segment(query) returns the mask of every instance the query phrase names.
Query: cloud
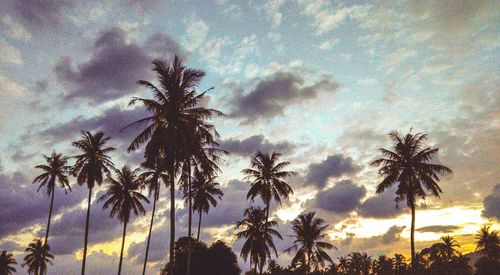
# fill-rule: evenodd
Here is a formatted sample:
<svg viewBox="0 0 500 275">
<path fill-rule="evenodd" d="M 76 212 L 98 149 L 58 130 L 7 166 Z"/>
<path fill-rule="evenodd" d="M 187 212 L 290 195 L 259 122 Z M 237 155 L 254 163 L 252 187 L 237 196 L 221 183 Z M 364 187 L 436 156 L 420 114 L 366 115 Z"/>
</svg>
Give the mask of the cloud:
<svg viewBox="0 0 500 275">
<path fill-rule="evenodd" d="M 493 187 L 492 193 L 487 196 L 483 199 L 484 210 L 482 211 L 482 215 L 485 217 L 489 218 L 493 218 L 497 220 L 498 221 L 500 221 L 500 184 L 498 184 Z"/>
<path fill-rule="evenodd" d="M 367 199 L 359 206 L 358 210 L 358 214 L 364 217 L 375 218 L 389 218 L 397 216 L 402 214 L 406 212 L 406 202 L 400 202 L 397 208 L 395 203 L 396 193 L 395 195 L 396 188 L 392 188 L 387 190 L 380 194 L 377 194 Z"/>
<path fill-rule="evenodd" d="M 22 230 L 36 224 L 41 224 L 45 230 L 46 219 L 48 218 L 48 209 L 50 201 L 45 189 L 41 189 L 38 193 L 36 191 L 39 186 L 31 184 L 32 178 L 21 172 L 16 172 L 8 174 L 0 169 L 0 198 L 0 210 L 0 237 L 4 237 L 10 234 L 18 233 Z M 74 188 L 73 192 L 67 194 L 59 188 L 56 188 L 55 198 L 53 212 L 56 216 L 63 208 L 70 207 L 78 203 L 83 197 L 83 193 L 80 192 L 79 188 Z"/>
<path fill-rule="evenodd" d="M 360 204 L 360 200 L 366 195 L 366 188 L 363 186 L 359 186 L 355 184 L 349 180 L 344 180 L 337 183 L 331 188 L 324 191 L 318 193 L 315 202 L 315 206 L 319 208 L 327 211 L 334 212 L 339 214 L 348 213 L 354 210 Z"/>
<path fill-rule="evenodd" d="M 312 183 L 320 187 L 324 187 L 326 184 L 329 178 L 338 178 L 344 175 L 352 175 L 359 171 L 361 167 L 353 163 L 353 159 L 349 157 L 345 157 L 341 154 L 337 154 L 333 155 L 329 155 L 326 159 L 319 163 L 313 163 L 309 165 L 307 174 L 305 179 L 307 183 Z"/>
<path fill-rule="evenodd" d="M 0 37 L 0 56 L 2 56 L 0 63 L 1 64 L 23 65 L 23 61 L 21 55 L 21 51 L 13 46 L 4 39 Z"/>
<path fill-rule="evenodd" d="M 28 28 L 33 30 L 47 27 L 48 28 L 57 26 L 62 20 L 66 12 L 75 6 L 75 1 L 71 0 L 50 0 L 28 1 L 18 1 L 0 0 L 3 12 L 15 18 L 19 23 Z"/>
<path fill-rule="evenodd" d="M 69 90 L 62 96 L 66 102 L 80 98 L 86 99 L 93 103 L 100 103 L 127 95 L 135 91 L 139 86 L 136 82 L 141 79 L 149 79 L 151 75 L 151 63 L 155 58 L 170 59 L 176 54 L 182 58 L 187 55 L 176 41 L 164 33 L 158 33 L 151 35 L 143 45 L 128 41 L 126 32 L 122 28 L 115 27 L 100 31 L 94 42 L 90 59 L 74 66 L 71 57 L 65 57 L 59 60 L 54 68 L 57 79 Z"/>
<path fill-rule="evenodd" d="M 304 78 L 297 73 L 278 71 L 271 75 L 259 80 L 255 86 L 246 93 L 241 93 L 244 89 L 240 87 L 236 89 L 236 94 L 232 99 L 230 103 L 232 109 L 230 113 L 230 117 L 244 118 L 243 123 L 250 124 L 260 120 L 269 120 L 276 116 L 283 114 L 286 107 L 311 99 L 316 98 L 320 92 L 324 91 L 329 92 L 334 92 L 338 89 L 339 85 L 330 75 L 322 75 L 310 85 L 306 85 Z"/>
<path fill-rule="evenodd" d="M 404 226 L 391 226 L 388 231 L 382 235 L 382 243 L 385 244 L 389 244 L 398 241 L 401 237 L 400 235 L 403 230 L 406 227 Z"/>
<path fill-rule="evenodd" d="M 452 233 L 461 228 L 460 226 L 452 225 L 433 225 L 431 226 L 427 226 L 416 229 L 416 231 L 424 233 L 430 232 L 433 233 Z"/>
<path fill-rule="evenodd" d="M 297 146 L 287 141 L 284 141 L 273 143 L 268 140 L 262 135 L 254 135 L 250 137 L 241 140 L 232 138 L 220 141 L 221 148 L 226 150 L 233 154 L 240 156 L 246 157 L 252 155 L 258 150 L 265 152 L 270 152 L 272 151 L 286 154 L 292 152 L 295 148 Z"/>
<path fill-rule="evenodd" d="M 222 188 L 224 195 L 222 201 L 219 201 L 217 207 L 211 208 L 209 213 L 202 218 L 202 227 L 218 227 L 224 225 L 232 225 L 236 223 L 236 221 L 242 219 L 243 215 L 244 209 L 248 207 L 250 203 L 246 199 L 247 191 L 250 185 L 249 183 L 245 183 L 235 179 L 228 181 L 227 186 Z"/>
</svg>

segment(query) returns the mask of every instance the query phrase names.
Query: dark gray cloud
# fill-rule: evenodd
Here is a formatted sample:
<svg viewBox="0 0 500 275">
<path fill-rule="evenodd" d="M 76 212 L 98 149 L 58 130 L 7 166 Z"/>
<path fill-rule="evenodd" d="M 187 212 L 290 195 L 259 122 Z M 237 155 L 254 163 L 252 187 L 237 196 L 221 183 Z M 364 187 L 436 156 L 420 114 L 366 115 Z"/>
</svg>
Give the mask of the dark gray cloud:
<svg viewBox="0 0 500 275">
<path fill-rule="evenodd" d="M 490 194 L 483 199 L 484 210 L 482 211 L 482 215 L 485 217 L 489 218 L 493 218 L 497 220 L 498 221 L 500 221 L 500 184 L 498 184 L 494 186 L 494 187 L 491 194 Z"/>
<path fill-rule="evenodd" d="M 265 139 L 264 135 L 255 135 L 241 140 L 232 138 L 220 141 L 221 148 L 226 150 L 233 154 L 246 157 L 252 155 L 258 150 L 265 152 L 270 152 L 272 151 L 286 154 L 291 153 L 296 146 L 288 141 L 284 141 L 273 143 L 266 139 Z"/>
<path fill-rule="evenodd" d="M 123 29 L 116 27 L 101 31 L 94 42 L 90 59 L 74 66 L 70 57 L 64 57 L 53 67 L 58 80 L 65 85 L 68 91 L 63 97 L 67 101 L 78 98 L 83 98 L 95 103 L 100 103 L 127 95 L 136 90 L 139 85 L 135 83 L 141 79 L 151 79 L 151 62 L 156 58 L 161 58 L 169 60 L 176 54 L 183 58 L 186 57 L 186 53 L 175 40 L 163 33 L 157 33 L 153 35 L 143 44 L 127 41 L 127 34 Z"/>
<path fill-rule="evenodd" d="M 400 235 L 403 230 L 404 230 L 405 226 L 395 226 L 397 225 L 390 227 L 388 231 L 381 236 L 382 243 L 385 244 L 389 244 L 398 241 L 401 237 Z"/>
<path fill-rule="evenodd" d="M 75 6 L 76 1 L 72 0 L 48 0 L 26 1 L 25 0 L 17 1 L 1 0 L 0 2 L 1 10 L 5 13 L 10 15 L 16 19 L 21 24 L 30 29 L 39 29 L 43 27 L 53 27 L 59 24 L 64 17 L 66 12 Z"/>
<path fill-rule="evenodd" d="M 353 159 L 349 157 L 345 157 L 341 154 L 335 154 L 327 157 L 327 159 L 319 163 L 313 163 L 309 165 L 307 174 L 305 179 L 307 183 L 311 183 L 315 184 L 320 187 L 324 187 L 326 185 L 328 178 L 336 178 L 340 177 L 344 175 L 351 175 L 359 171 L 361 167 L 353 163 Z"/>
<path fill-rule="evenodd" d="M 244 88 L 238 87 L 236 90 L 236 94 L 230 101 L 231 109 L 230 116 L 244 119 L 244 123 L 253 123 L 260 120 L 268 120 L 278 115 L 282 115 L 286 107 L 299 103 L 309 99 L 316 98 L 321 91 L 334 92 L 338 89 L 339 85 L 330 75 L 323 75 L 316 81 L 310 85 L 305 85 L 305 79 L 297 73 L 287 72 L 277 72 L 261 80 L 249 92 L 243 93 Z"/>
<path fill-rule="evenodd" d="M 407 211 L 406 202 L 399 203 L 398 206 L 395 201 L 396 196 L 395 192 L 397 188 L 392 188 L 387 190 L 380 194 L 377 194 L 365 200 L 358 208 L 358 214 L 365 217 L 378 218 L 387 218 L 394 217 L 401 214 L 405 213 Z"/>
<path fill-rule="evenodd" d="M 36 191 L 39 186 L 31 184 L 32 178 L 20 172 L 15 172 L 10 174 L 0 171 L 0 200 L 0 229 L 0 237 L 19 232 L 23 229 L 38 223 L 45 225 L 48 217 L 48 211 L 50 200 L 45 189 L 41 189 L 38 193 Z M 55 215 L 60 212 L 63 208 L 75 205 L 81 201 L 83 194 L 78 187 L 73 187 L 73 192 L 66 195 L 60 188 L 56 189 L 53 213 Z"/>
<path fill-rule="evenodd" d="M 416 231 L 426 233 L 424 232 L 441 233 L 452 233 L 457 230 L 461 228 L 460 226 L 452 225 L 434 225 L 430 226 L 427 226 L 416 229 Z"/>
<path fill-rule="evenodd" d="M 224 196 L 222 200 L 218 203 L 217 207 L 211 209 L 208 214 L 203 216 L 202 225 L 205 227 L 215 227 L 225 225 L 230 225 L 235 224 L 237 220 L 242 220 L 244 209 L 248 207 L 250 204 L 246 199 L 247 192 L 250 184 L 235 179 L 230 181 L 229 180 L 227 187 L 223 188 Z"/>
<path fill-rule="evenodd" d="M 361 199 L 365 196 L 366 192 L 366 188 L 363 186 L 359 186 L 355 184 L 349 180 L 345 180 L 337 183 L 331 188 L 327 190 L 319 192 L 316 198 L 315 205 L 319 208 L 330 212 L 334 212 L 340 214 L 347 213 L 352 211 L 358 207 Z"/>
</svg>

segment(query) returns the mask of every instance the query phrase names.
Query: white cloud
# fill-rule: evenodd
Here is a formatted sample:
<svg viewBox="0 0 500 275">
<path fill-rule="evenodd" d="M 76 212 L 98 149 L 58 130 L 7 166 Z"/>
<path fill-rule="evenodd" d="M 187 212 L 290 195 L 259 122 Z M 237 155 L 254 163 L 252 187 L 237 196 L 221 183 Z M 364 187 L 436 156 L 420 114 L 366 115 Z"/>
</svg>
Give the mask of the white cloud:
<svg viewBox="0 0 500 275">
<path fill-rule="evenodd" d="M 330 39 L 332 40 L 327 40 L 321 43 L 318 47 L 319 49 L 323 50 L 327 50 L 331 49 L 337 45 L 339 41 L 339 39 Z"/>
<path fill-rule="evenodd" d="M 22 59 L 20 50 L 11 45 L 11 44 L 4 39 L 0 39 L 0 55 L 2 58 L 0 64 L 6 64 L 23 65 L 23 61 Z"/>
<path fill-rule="evenodd" d="M 187 35 L 186 47 L 190 50 L 193 50 L 198 48 L 202 45 L 206 38 L 209 30 L 209 26 L 206 23 L 206 22 L 200 19 L 197 19 L 188 24 L 186 31 Z"/>
<path fill-rule="evenodd" d="M 5 33 L 10 37 L 14 39 L 25 41 L 27 41 L 31 39 L 31 34 L 20 24 L 15 21 L 8 15 L 3 15 L 2 18 L 2 22 L 6 27 Z"/>
</svg>

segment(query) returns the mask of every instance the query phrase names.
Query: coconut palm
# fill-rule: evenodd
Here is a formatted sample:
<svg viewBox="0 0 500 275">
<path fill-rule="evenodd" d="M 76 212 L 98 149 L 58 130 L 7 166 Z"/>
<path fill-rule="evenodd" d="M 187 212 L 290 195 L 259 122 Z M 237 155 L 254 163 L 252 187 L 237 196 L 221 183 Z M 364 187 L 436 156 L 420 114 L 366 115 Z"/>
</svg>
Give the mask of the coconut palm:
<svg viewBox="0 0 500 275">
<path fill-rule="evenodd" d="M 116 149 L 112 147 L 106 147 L 106 145 L 110 139 L 110 137 L 105 137 L 104 133 L 100 131 L 93 134 L 87 131 L 82 131 L 82 138 L 72 143 L 72 145 L 81 151 L 82 153 L 73 157 L 76 158 L 76 162 L 72 169 L 72 173 L 76 176 L 77 182 L 80 185 L 87 184 L 87 188 L 89 189 L 85 230 L 84 247 L 81 274 L 85 275 L 85 269 L 87 250 L 90 212 L 90 208 L 92 192 L 95 184 L 101 185 L 106 176 L 110 174 L 110 169 L 114 169 L 109 153 Z"/>
<path fill-rule="evenodd" d="M 384 255 L 380 255 L 379 257 L 372 262 L 372 269 L 374 274 L 379 275 L 387 275 L 394 274 L 393 268 L 394 260 Z"/>
<path fill-rule="evenodd" d="M 285 250 L 286 253 L 290 253 L 293 251 L 297 251 L 295 256 L 292 260 L 292 265 L 295 266 L 300 262 L 304 265 L 306 274 L 310 273 L 312 268 L 317 269 L 320 265 L 324 267 L 325 261 L 332 263 L 334 262 L 325 250 L 335 248 L 333 245 L 325 241 L 326 235 L 325 231 L 328 226 L 323 219 L 315 218 L 315 212 L 308 212 L 310 213 L 300 214 L 292 223 L 292 229 L 294 232 L 294 241 L 292 246 Z"/>
<path fill-rule="evenodd" d="M 277 251 L 273 241 L 273 237 L 282 238 L 278 231 L 272 228 L 273 227 L 277 226 L 277 222 L 273 221 L 266 221 L 266 210 L 259 207 L 251 207 L 246 209 L 244 213 L 245 218 L 243 220 L 236 222 L 236 229 L 243 229 L 235 234 L 238 239 L 245 238 L 245 241 L 241 250 L 240 255 L 244 258 L 245 262 L 249 259 L 250 266 L 254 265 L 256 272 L 258 268 L 262 275 L 263 268 L 266 263 L 267 259 L 271 257 L 271 249 L 277 257 Z"/>
<path fill-rule="evenodd" d="M 33 183 L 39 183 L 39 188 L 38 186 L 37 193 L 42 187 L 46 187 L 47 193 L 50 198 L 51 196 L 50 205 L 48 219 L 44 243 L 46 244 L 48 239 L 49 232 L 54 200 L 55 188 L 57 182 L 67 193 L 67 190 L 71 191 L 68 179 L 68 174 L 70 171 L 71 167 L 67 165 L 69 157 L 53 152 L 51 156 L 42 156 L 46 159 L 46 164 L 37 165 L 35 168 L 40 169 L 44 172 L 39 175 L 34 179 Z"/>
<path fill-rule="evenodd" d="M 138 136 L 134 138 L 128 150 L 133 151 L 145 144 L 145 153 L 146 161 L 150 162 L 160 155 L 165 158 L 164 164 L 169 175 L 170 195 L 170 251 L 169 255 L 172 269 L 174 267 L 175 220 L 175 177 L 180 164 L 187 159 L 193 144 L 198 141 L 211 142 L 219 136 L 213 125 L 204 122 L 214 115 L 222 115 L 221 112 L 201 106 L 205 93 L 198 93 L 195 89 L 205 75 L 203 71 L 186 68 L 176 55 L 171 65 L 167 65 L 164 61 L 157 60 L 153 62 L 154 67 L 160 86 L 156 87 L 153 83 L 143 80 L 137 82 L 151 89 L 154 95 L 154 99 L 134 97 L 129 104 L 141 103 L 152 115 L 129 124 L 126 128 L 146 125 L 146 127 Z"/>
<path fill-rule="evenodd" d="M 496 230 L 491 231 L 490 226 L 484 225 L 480 229 L 476 234 L 476 251 L 478 251 L 486 257 L 490 259 L 494 259 L 495 260 L 499 259 L 500 255 L 500 239 Z"/>
<path fill-rule="evenodd" d="M 16 272 L 16 269 L 12 266 L 17 264 L 17 263 L 12 253 L 7 253 L 7 251 L 3 250 L 0 255 L 0 275 L 10 275 Z"/>
<path fill-rule="evenodd" d="M 116 216 L 123 224 L 123 230 L 121 250 L 118 271 L 118 275 L 122 274 L 121 273 L 124 247 L 127 227 L 132 212 L 136 215 L 145 214 L 145 210 L 142 204 L 144 202 L 149 203 L 149 200 L 141 192 L 144 187 L 140 177 L 137 175 L 138 169 L 132 170 L 128 166 L 123 166 L 122 170 L 116 170 L 116 179 L 110 176 L 107 180 L 108 183 L 106 193 L 98 199 L 99 202 L 104 201 L 103 210 L 111 206 L 110 217 Z"/>
<path fill-rule="evenodd" d="M 193 200 L 193 211 L 197 211 L 199 215 L 198 227 L 197 234 L 197 241 L 199 241 L 201 227 L 202 217 L 202 213 L 208 213 L 211 205 L 216 208 L 217 204 L 217 199 L 221 200 L 224 194 L 219 187 L 219 183 L 215 182 L 215 176 L 207 174 L 197 168 L 194 173 L 192 184 L 192 189 L 190 194 L 188 194 Z"/>
<path fill-rule="evenodd" d="M 159 198 L 159 193 L 161 182 L 165 183 L 169 182 L 169 177 L 164 171 L 162 166 L 159 160 L 155 160 L 152 167 L 148 167 L 148 163 L 143 165 L 150 170 L 143 172 L 140 176 L 142 181 L 144 181 L 148 188 L 149 192 L 149 198 L 153 193 L 153 205 L 150 224 L 149 229 L 146 249 L 142 274 L 145 275 L 147 263 L 151 237 L 152 229 L 154 221 L 154 217 L 156 208 L 156 203 Z"/>
<path fill-rule="evenodd" d="M 47 263 L 53 264 L 51 260 L 54 260 L 54 256 L 50 254 L 50 246 L 46 244 L 42 244 L 41 239 L 36 239 L 24 250 L 29 253 L 24 257 L 24 261 L 21 267 L 28 267 L 28 274 L 43 275 L 47 273 Z"/>
<path fill-rule="evenodd" d="M 397 183 L 396 199 L 394 200 L 398 203 L 404 199 L 411 210 L 411 250 L 412 264 L 415 259 L 415 246 L 414 241 L 415 221 L 416 201 L 420 198 L 425 199 L 428 193 L 439 198 L 439 195 L 442 191 L 437 182 L 439 181 L 439 174 L 451 174 L 452 170 L 443 165 L 432 163 L 435 159 L 439 149 L 435 148 L 427 147 L 426 143 L 428 136 L 420 133 L 414 134 L 409 133 L 403 136 L 397 132 L 392 132 L 388 135 L 394 143 L 392 150 L 381 148 L 379 150 L 383 157 L 376 160 L 371 163 L 372 166 L 382 166 L 378 172 L 383 179 L 378 185 L 376 191 L 379 194 Z"/>
<path fill-rule="evenodd" d="M 372 260 L 370 256 L 369 257 L 367 253 L 353 252 L 348 255 L 349 270 L 353 273 L 351 274 L 358 274 L 369 275 L 372 264 Z"/>
<path fill-rule="evenodd" d="M 287 199 L 293 192 L 292 188 L 284 181 L 284 179 L 295 174 L 294 172 L 283 170 L 291 163 L 287 162 L 279 162 L 279 158 L 281 154 L 273 152 L 270 154 L 259 151 L 251 158 L 251 168 L 245 169 L 242 172 L 245 176 L 244 180 L 252 180 L 252 185 L 247 195 L 247 199 L 251 199 L 253 201 L 257 195 L 261 197 L 266 206 L 266 221 L 269 221 L 270 202 L 273 198 L 280 206 L 282 199 Z"/>
</svg>

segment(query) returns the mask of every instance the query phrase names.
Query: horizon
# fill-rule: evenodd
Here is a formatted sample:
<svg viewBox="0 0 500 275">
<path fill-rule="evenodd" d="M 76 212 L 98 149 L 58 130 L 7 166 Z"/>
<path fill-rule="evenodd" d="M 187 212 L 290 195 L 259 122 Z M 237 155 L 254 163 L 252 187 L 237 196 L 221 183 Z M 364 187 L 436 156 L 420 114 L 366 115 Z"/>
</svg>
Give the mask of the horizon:
<svg viewBox="0 0 500 275">
<path fill-rule="evenodd" d="M 220 134 L 216 141 L 229 153 L 219 165 L 221 170 L 216 179 L 225 196 L 204 215 L 200 240 L 208 244 L 221 239 L 237 254 L 239 267 L 246 272 L 249 265 L 239 255 L 244 240 L 236 240 L 236 222 L 244 218 L 244 210 L 252 205 L 265 205 L 259 197 L 253 203 L 246 198 L 252 180 L 244 180 L 243 169 L 250 167 L 251 158 L 257 151 L 281 153 L 280 161 L 290 161 L 286 169 L 298 173 L 285 178 L 295 193 L 280 206 L 272 200 L 269 217 L 276 221 L 283 240 L 274 240 L 280 254 L 276 260 L 281 265 L 288 266 L 294 256 L 281 253 L 293 243 L 291 223 L 302 213 L 313 212 L 327 223 L 328 241 L 338 248 L 327 251 L 334 260 L 355 251 L 366 252 L 371 256 L 401 254 L 410 258 L 410 211 L 405 200 L 396 204 L 395 186 L 377 195 L 375 189 L 382 179 L 370 163 L 381 157 L 379 148 L 392 148 L 391 132 L 428 134 L 427 146 L 440 149 L 429 162 L 448 166 L 454 173 L 440 175 L 441 198 L 430 196 L 417 202 L 415 235 L 417 251 L 430 246 L 449 234 L 455 238 L 463 254 L 475 252 L 474 235 L 482 225 L 491 225 L 492 230 L 500 231 L 500 138 L 500 78 L 498 74 L 500 7 L 497 1 L 303 1 L 215 1 L 171 0 L 89 2 L 44 0 L 38 4 L 0 0 L 0 111 L 0 249 L 13 253 L 17 261 L 17 274 L 25 274 L 21 266 L 27 245 L 36 238 L 45 236 L 50 199 L 45 188 L 37 192 L 38 185 L 31 182 L 42 172 L 35 167 L 53 152 L 75 157 L 79 152 L 71 143 L 81 138 L 81 131 L 102 131 L 111 138 L 108 144 L 116 148 L 110 155 L 117 170 L 126 165 L 135 170 L 144 160 L 144 146 L 133 152 L 126 152 L 132 140 L 144 128 L 122 129 L 127 125 L 150 114 L 141 104 L 128 105 L 132 97 L 153 98 L 152 91 L 136 82 L 142 79 L 156 83 L 152 61 L 159 59 L 171 63 L 176 55 L 189 67 L 207 73 L 195 91 L 206 93 L 199 106 L 220 110 L 226 115 L 209 119 Z M 48 266 L 49 274 L 77 274 L 81 268 L 88 188 L 77 184 L 75 177 L 69 176 L 72 191 L 67 193 L 57 185 L 49 238 L 54 264 Z M 116 272 L 121 249 L 122 225 L 97 199 L 106 192 L 106 183 L 93 190 L 90 222 L 87 267 L 89 274 Z M 169 190 L 162 184 L 157 205 L 148 261 L 148 274 L 158 274 L 169 260 Z M 145 215 L 131 216 L 126 237 L 123 274 L 141 274 L 152 208 L 150 203 L 145 205 Z M 176 239 L 187 235 L 188 210 L 179 189 L 176 194 Z M 198 216 L 193 213 L 193 229 L 196 234 Z"/>
</svg>

